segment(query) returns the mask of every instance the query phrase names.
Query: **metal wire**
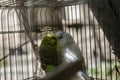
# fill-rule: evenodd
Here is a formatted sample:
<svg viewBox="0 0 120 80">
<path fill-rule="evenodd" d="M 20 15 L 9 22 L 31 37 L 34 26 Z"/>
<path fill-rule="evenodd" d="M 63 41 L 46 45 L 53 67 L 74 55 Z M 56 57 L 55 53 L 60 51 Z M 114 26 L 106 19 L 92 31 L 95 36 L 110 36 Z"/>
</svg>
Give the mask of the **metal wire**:
<svg viewBox="0 0 120 80">
<path fill-rule="evenodd" d="M 25 6 L 28 7 L 34 6 L 35 7 L 49 7 L 47 6 L 51 7 L 62 6 L 66 6 L 76 4 L 84 3 L 90 1 L 88 0 L 56 0 L 52 1 L 46 0 L 34 0 L 28 1 L 26 0 L 25 2 Z M 12 0 L 8 1 L 10 0 L 6 1 L 0 1 L 1 8 L 2 7 L 11 8 L 15 7 L 19 7 L 20 5 L 20 0 L 15 0 L 17 1 Z"/>
<path fill-rule="evenodd" d="M 119 72 L 120 68 L 120 65 L 119 60 L 113 53 L 112 47 L 113 48 L 114 48 L 110 43 L 108 39 L 111 39 L 116 46 L 117 42 L 117 36 L 119 35 L 114 35 L 114 38 L 110 36 L 110 35 L 106 37 L 106 33 L 111 33 L 111 29 L 106 27 L 104 31 L 101 27 L 101 25 L 97 19 L 89 6 L 90 6 L 90 0 L 57 0 L 53 1 L 45 0 L 31 0 L 29 1 L 25 0 L 24 4 L 25 4 L 26 15 L 29 21 L 29 25 L 31 25 L 30 30 L 32 34 L 32 37 L 37 46 L 39 46 L 42 38 L 47 34 L 52 32 L 56 32 L 60 30 L 62 30 L 71 34 L 79 47 L 85 59 L 87 71 L 89 75 L 97 79 L 104 80 L 119 80 L 120 78 Z M 24 26 L 17 16 L 16 10 L 18 11 L 18 15 L 20 15 L 20 0 L 17 1 L 9 0 L 2 1 L 4 0 L 0 1 L 0 54 L 0 80 L 20 80 L 31 77 L 33 76 L 35 69 L 35 61 L 36 59 L 32 49 L 31 44 L 26 34 L 26 29 L 25 31 Z M 97 15 L 97 16 L 101 16 L 101 20 L 105 19 L 101 15 Z M 114 4 L 112 8 L 117 8 L 115 4 Z M 97 13 L 101 13 L 101 12 L 99 8 Z M 99 0 L 96 0 L 97 4 L 99 4 Z M 118 32 L 114 32 L 112 33 L 118 34 Z M 102 4 L 102 0 L 100 0 L 101 2 Z"/>
</svg>

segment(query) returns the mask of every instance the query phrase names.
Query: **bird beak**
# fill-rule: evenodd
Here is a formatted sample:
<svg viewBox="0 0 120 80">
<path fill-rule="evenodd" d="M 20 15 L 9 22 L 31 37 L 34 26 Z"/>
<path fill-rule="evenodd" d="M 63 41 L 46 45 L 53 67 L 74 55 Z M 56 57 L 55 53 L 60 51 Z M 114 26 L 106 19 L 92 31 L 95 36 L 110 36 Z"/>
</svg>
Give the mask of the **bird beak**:
<svg viewBox="0 0 120 80">
<path fill-rule="evenodd" d="M 64 32 L 60 31 L 56 32 L 55 35 L 59 38 L 57 39 L 62 39 L 63 37 Z"/>
</svg>

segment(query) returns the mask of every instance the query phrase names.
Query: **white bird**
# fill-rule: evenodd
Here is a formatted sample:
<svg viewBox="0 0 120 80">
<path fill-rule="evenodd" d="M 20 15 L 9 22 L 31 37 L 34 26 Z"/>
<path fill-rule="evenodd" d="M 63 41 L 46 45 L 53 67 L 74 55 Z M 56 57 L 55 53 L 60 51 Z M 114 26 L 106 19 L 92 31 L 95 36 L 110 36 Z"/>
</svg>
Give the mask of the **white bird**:
<svg viewBox="0 0 120 80">
<path fill-rule="evenodd" d="M 81 63 L 82 67 L 81 65 L 82 70 L 77 73 L 76 74 L 73 78 L 73 79 L 70 80 L 91 80 L 86 71 L 86 68 L 84 58 L 82 54 L 82 53 L 77 45 L 74 40 L 72 36 L 68 33 L 60 31 L 59 31 L 55 34 L 59 37 L 58 42 L 59 49 L 62 59 L 62 63 L 65 64 L 69 63 L 73 61 L 79 60 L 83 63 Z"/>
</svg>

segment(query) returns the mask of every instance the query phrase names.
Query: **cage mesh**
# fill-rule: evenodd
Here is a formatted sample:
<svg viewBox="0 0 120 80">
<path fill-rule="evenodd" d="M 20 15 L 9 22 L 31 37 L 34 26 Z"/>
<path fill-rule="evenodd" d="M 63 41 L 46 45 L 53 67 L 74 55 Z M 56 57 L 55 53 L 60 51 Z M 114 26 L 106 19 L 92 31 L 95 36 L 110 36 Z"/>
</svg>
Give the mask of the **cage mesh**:
<svg viewBox="0 0 120 80">
<path fill-rule="evenodd" d="M 120 78 L 119 69 L 120 71 L 120 66 L 119 59 L 113 54 L 114 52 L 113 47 L 110 43 L 110 38 L 113 42 L 116 38 L 116 36 L 113 37 L 109 36 L 106 37 L 106 33 L 111 34 L 111 32 L 108 27 L 107 32 L 101 28 L 101 25 L 94 14 L 93 13 L 89 6 L 89 4 L 94 0 L 40 0 L 24 0 L 24 9 L 25 9 L 30 31 L 31 31 L 32 37 L 33 40 L 36 45 L 39 46 L 42 38 L 47 34 L 52 32 L 56 32 L 61 30 L 65 32 L 67 32 L 72 35 L 75 41 L 79 47 L 85 59 L 88 74 L 93 77 L 97 80 L 119 80 Z M 35 70 L 35 60 L 36 60 L 32 46 L 30 41 L 26 33 L 26 32 L 25 28 L 23 24 L 24 20 L 20 20 L 20 7 L 21 9 L 20 1 L 22 0 L 3 0 L 1 1 L 0 2 L 0 80 L 22 80 L 26 78 L 32 77 Z M 98 9 L 98 13 L 102 13 L 103 12 Z M 102 21 L 105 17 L 100 16 Z M 101 2 L 102 4 L 102 0 L 100 0 Z M 118 43 L 113 43 L 116 44 Z"/>
</svg>

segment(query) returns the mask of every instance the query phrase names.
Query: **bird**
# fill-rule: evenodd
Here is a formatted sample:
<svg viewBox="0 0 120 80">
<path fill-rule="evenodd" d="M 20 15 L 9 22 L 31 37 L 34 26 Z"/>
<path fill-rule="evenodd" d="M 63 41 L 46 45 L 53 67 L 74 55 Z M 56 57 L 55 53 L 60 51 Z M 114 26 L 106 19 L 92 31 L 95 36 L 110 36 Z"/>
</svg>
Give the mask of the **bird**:
<svg viewBox="0 0 120 80">
<path fill-rule="evenodd" d="M 61 53 L 62 59 L 62 63 L 68 63 L 72 61 L 78 60 L 79 58 L 80 62 L 82 60 L 84 65 L 83 66 L 85 69 L 85 64 L 84 59 L 82 53 L 77 45 L 74 40 L 72 36 L 68 33 L 60 31 L 59 30 L 56 34 L 58 38 L 58 42 L 57 42 L 59 46 L 59 50 L 60 48 L 59 52 Z"/>
<path fill-rule="evenodd" d="M 60 63 L 60 59 L 58 54 L 57 45 L 57 36 L 55 34 L 51 33 L 47 34 L 46 36 L 44 36 L 43 40 L 42 40 L 40 45 L 39 48 L 39 53 L 41 62 L 41 66 L 43 70 L 47 73 L 49 73 L 53 71 L 54 71 L 55 67 L 57 67 Z"/>
<path fill-rule="evenodd" d="M 82 63 L 81 62 L 82 67 L 81 65 L 81 71 L 80 71 L 77 73 L 76 74 L 73 78 L 73 79 L 70 80 L 91 80 L 87 72 L 86 71 L 86 67 L 85 63 L 84 58 L 81 51 L 80 50 L 80 49 L 76 43 L 75 42 L 72 36 L 68 33 L 61 31 L 59 31 L 55 33 L 58 38 L 57 44 L 59 45 L 59 50 L 58 51 L 61 55 L 61 63 L 64 64 L 65 64 L 76 61 L 77 60 L 81 61 Z"/>
</svg>

